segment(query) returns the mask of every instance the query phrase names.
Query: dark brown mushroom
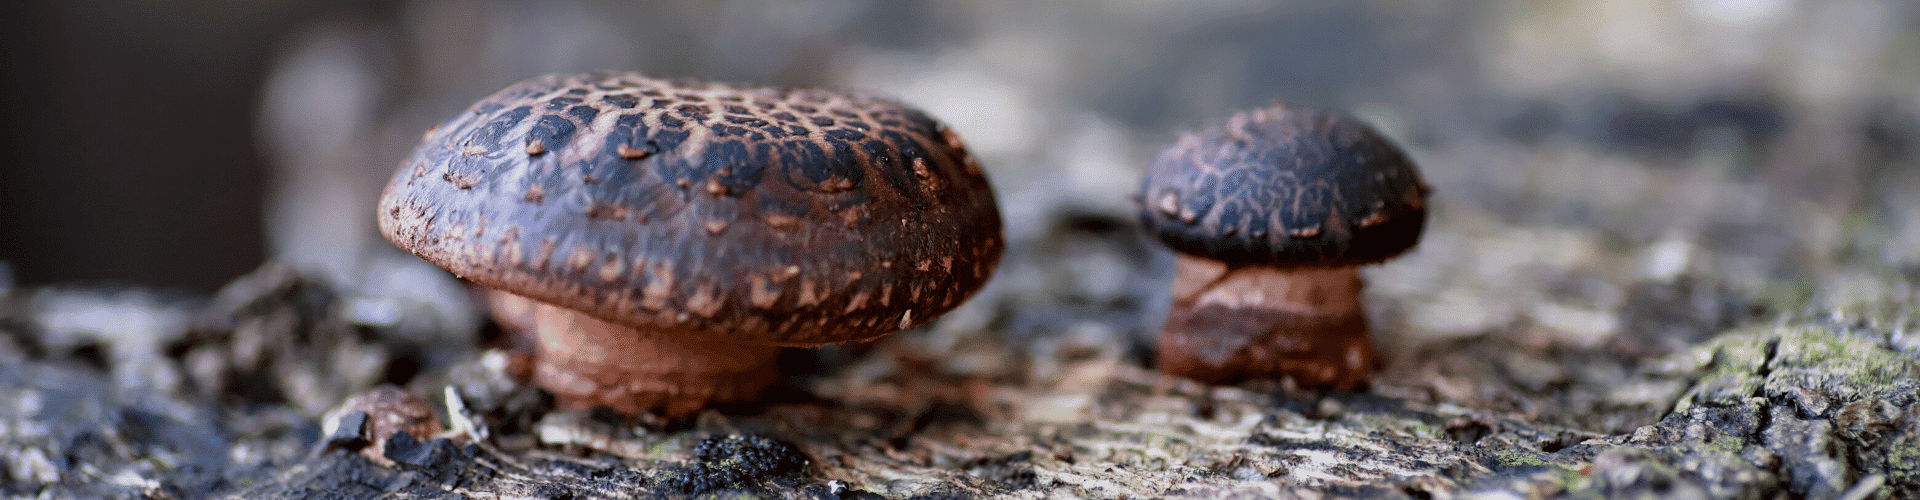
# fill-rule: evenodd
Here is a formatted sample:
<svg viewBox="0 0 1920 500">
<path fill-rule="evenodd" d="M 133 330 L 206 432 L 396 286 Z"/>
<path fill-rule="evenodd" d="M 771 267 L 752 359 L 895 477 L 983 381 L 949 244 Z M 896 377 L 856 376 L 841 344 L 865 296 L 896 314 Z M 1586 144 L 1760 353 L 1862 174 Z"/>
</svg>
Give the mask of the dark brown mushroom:
<svg viewBox="0 0 1920 500">
<path fill-rule="evenodd" d="M 917 110 L 881 97 L 807 89 L 747 88 L 702 82 L 658 80 L 629 72 L 542 76 L 508 87 L 434 129 L 398 171 L 378 206 L 381 230 L 393 243 L 478 284 L 513 295 L 493 300 L 496 306 L 524 306 L 517 318 L 531 318 L 539 341 L 534 380 L 570 408 L 604 406 L 630 414 L 651 411 L 684 416 L 714 401 L 747 400 L 778 376 L 772 365 L 779 348 L 870 340 L 924 323 L 958 305 L 985 282 L 1002 253 L 1001 221 L 988 181 L 955 132 Z"/>
<path fill-rule="evenodd" d="M 1160 334 L 1157 363 L 1162 371 L 1214 384 L 1252 378 L 1291 378 L 1301 385 L 1347 389 L 1359 386 L 1379 363 L 1368 334 L 1357 267 L 1395 257 L 1415 245 L 1425 227 L 1427 188 L 1414 165 L 1400 149 L 1358 120 L 1328 110 L 1281 104 L 1231 115 L 1226 121 L 1185 134 L 1161 152 L 1150 167 L 1142 188 L 1142 222 L 1149 232 L 1179 253 L 1170 315 Z"/>
</svg>

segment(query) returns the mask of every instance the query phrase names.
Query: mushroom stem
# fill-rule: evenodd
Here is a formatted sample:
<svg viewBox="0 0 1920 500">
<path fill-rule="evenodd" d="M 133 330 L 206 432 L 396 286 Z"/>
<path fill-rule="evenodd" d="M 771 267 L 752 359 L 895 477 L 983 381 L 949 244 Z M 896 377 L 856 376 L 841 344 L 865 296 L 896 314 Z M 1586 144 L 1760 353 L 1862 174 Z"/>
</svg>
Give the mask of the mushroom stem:
<svg viewBox="0 0 1920 500">
<path fill-rule="evenodd" d="M 1222 383 L 1255 378 L 1291 378 L 1301 386 L 1352 389 L 1360 385 L 1379 362 L 1369 337 L 1360 294 L 1362 282 L 1356 267 L 1314 268 L 1284 268 L 1269 266 L 1229 266 L 1219 261 L 1179 253 L 1177 264 L 1172 309 L 1159 337 L 1158 366 L 1165 372 L 1209 383 Z"/>
<path fill-rule="evenodd" d="M 745 345 L 692 339 L 610 323 L 575 311 L 503 292 L 491 302 L 498 316 L 514 317 L 519 302 L 530 304 L 533 328 L 538 340 L 532 382 L 555 395 L 559 407 L 567 409 L 606 407 L 629 416 L 651 411 L 671 418 L 693 414 L 711 402 L 748 401 L 777 379 L 776 359 L 782 347 Z M 516 323 L 510 318 L 502 323 Z"/>
</svg>

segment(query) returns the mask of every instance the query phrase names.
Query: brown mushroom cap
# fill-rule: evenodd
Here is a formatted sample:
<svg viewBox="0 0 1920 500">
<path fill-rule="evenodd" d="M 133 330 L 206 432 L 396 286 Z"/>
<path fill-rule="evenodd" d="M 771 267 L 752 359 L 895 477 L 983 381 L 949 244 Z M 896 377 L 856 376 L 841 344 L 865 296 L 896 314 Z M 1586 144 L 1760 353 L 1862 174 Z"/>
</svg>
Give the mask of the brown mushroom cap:
<svg viewBox="0 0 1920 500">
<path fill-rule="evenodd" d="M 422 145 L 404 162 L 379 203 L 379 225 L 392 242 L 473 282 L 586 313 L 602 320 L 670 335 L 745 344 L 806 346 L 869 339 L 923 323 L 957 306 L 986 280 L 1002 252 L 1001 220 L 987 180 L 956 134 L 922 112 L 885 98 L 809 89 L 744 88 L 701 82 L 660 80 L 628 72 L 542 76 L 510 86 L 428 133 Z"/>
<path fill-rule="evenodd" d="M 1345 267 L 1379 262 L 1401 254 L 1417 243 L 1426 221 L 1425 201 L 1429 191 L 1411 160 L 1398 147 L 1356 119 L 1326 109 L 1277 103 L 1273 106 L 1236 113 L 1223 122 L 1184 134 L 1160 153 L 1149 168 L 1141 190 L 1143 227 L 1175 250 L 1231 263 L 1297 267 Z"/>
</svg>

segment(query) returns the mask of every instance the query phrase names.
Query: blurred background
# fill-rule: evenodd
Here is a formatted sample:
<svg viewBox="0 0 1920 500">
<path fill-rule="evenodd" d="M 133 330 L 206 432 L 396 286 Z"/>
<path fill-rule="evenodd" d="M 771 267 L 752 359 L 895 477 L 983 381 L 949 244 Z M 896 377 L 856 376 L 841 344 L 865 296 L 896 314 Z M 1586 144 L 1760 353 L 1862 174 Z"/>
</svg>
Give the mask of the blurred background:
<svg viewBox="0 0 1920 500">
<path fill-rule="evenodd" d="M 1166 424 L 1215 412 L 1167 398 L 1108 400 L 1107 367 L 1150 367 L 1171 271 L 1170 253 L 1138 234 L 1133 196 L 1145 164 L 1180 132 L 1277 99 L 1347 110 L 1405 146 L 1435 189 L 1425 240 L 1407 256 L 1363 270 L 1372 332 L 1387 363 L 1371 392 L 1397 402 L 1517 416 L 1592 433 L 1622 435 L 1665 417 L 1721 356 L 1710 341 L 1740 325 L 1819 318 L 1841 329 L 1874 323 L 1821 356 L 1920 356 L 1920 3 L 1909 0 L 1458 0 L 806 1 L 680 0 L 14 0 L 0 16 L 0 416 L 4 478 L 32 485 L 162 477 L 190 492 L 247 483 L 309 455 L 321 413 L 381 382 L 428 394 L 458 383 L 475 408 L 539 408 L 477 376 L 490 331 L 457 281 L 381 239 L 374 227 L 375 198 L 425 130 L 504 86 L 542 73 L 610 69 L 765 85 L 872 89 L 924 108 L 956 129 L 987 168 L 1007 223 L 1008 251 L 987 289 L 928 327 L 867 348 L 809 351 L 782 360 L 790 382 L 866 420 L 918 429 L 953 401 L 916 392 L 991 386 L 1019 412 L 975 421 L 1075 422 L 1103 407 L 1126 408 L 1131 443 L 1165 443 L 1161 435 L 1217 433 L 1212 425 Z M 1863 460 L 1850 458 L 1831 466 L 1765 466 L 1757 477 L 1816 469 L 1843 487 Z M 163 448 L 105 446 L 95 436 L 160 436 Z M 1854 453 L 1825 436 L 1785 455 Z M 1383 425 L 1361 429 L 1373 451 Z M 154 448 L 191 461 L 151 460 Z"/>
<path fill-rule="evenodd" d="M 0 254 L 16 283 L 119 282 L 206 293 L 273 257 L 334 280 L 351 281 L 381 260 L 400 258 L 373 230 L 372 206 L 388 176 L 422 131 L 498 88 L 540 73 L 608 69 L 771 85 L 867 88 L 899 96 L 949 122 L 974 146 L 998 188 L 1015 246 L 1075 252 L 1036 244 L 1062 228 L 1131 230 L 1130 199 L 1143 164 L 1180 129 L 1278 99 L 1345 109 L 1372 122 L 1413 151 L 1439 194 L 1428 245 L 1386 271 L 1400 277 L 1377 293 L 1410 298 L 1394 316 L 1427 329 L 1477 331 L 1520 314 L 1499 291 L 1514 287 L 1601 312 L 1628 299 L 1623 287 L 1636 280 L 1699 276 L 1760 297 L 1870 296 L 1911 299 L 1920 261 L 1920 4 L 1896 0 L 1686 0 L 1397 2 L 1352 0 L 1055 2 L 826 0 L 807 2 L 711 1 L 229 1 L 43 0 L 16 5 L 0 22 L 6 60 L 0 103 Z M 1092 269 L 1088 294 L 1125 280 Z M 1422 316 L 1419 304 L 1443 304 L 1447 314 Z"/>
</svg>

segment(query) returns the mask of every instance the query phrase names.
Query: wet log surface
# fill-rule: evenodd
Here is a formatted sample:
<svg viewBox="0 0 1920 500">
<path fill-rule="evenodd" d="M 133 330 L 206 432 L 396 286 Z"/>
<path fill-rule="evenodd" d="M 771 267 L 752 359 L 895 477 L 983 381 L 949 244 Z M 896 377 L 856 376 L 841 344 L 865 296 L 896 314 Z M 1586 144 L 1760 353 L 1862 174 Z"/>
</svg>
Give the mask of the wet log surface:
<svg viewBox="0 0 1920 500">
<path fill-rule="evenodd" d="M 1023 300 L 1015 287 L 999 287 L 936 328 L 902 334 L 867 348 L 791 352 L 782 363 L 795 374 L 757 403 L 724 407 L 679 421 L 627 421 L 606 412 L 552 412 L 545 397 L 506 375 L 508 355 L 473 345 L 430 345 L 406 334 L 403 320 L 372 324 L 348 314 L 356 298 L 274 266 L 245 277 L 211 300 L 179 299 L 137 289 L 55 288 L 8 291 L 0 395 L 12 403 L 4 431 L 6 492 L 11 495 L 294 498 L 375 496 L 617 498 L 746 493 L 770 498 L 1260 496 L 1447 498 L 1477 492 L 1516 492 L 1527 496 L 1652 495 L 1723 498 L 1895 498 L 1920 494 L 1920 369 L 1911 308 L 1777 311 L 1689 278 L 1633 284 L 1603 335 L 1522 320 L 1470 336 L 1410 341 L 1392 333 L 1421 327 L 1394 287 L 1381 287 L 1390 365 L 1366 392 L 1314 392 L 1263 381 L 1217 388 L 1159 374 L 1145 365 L 1155 259 L 1119 222 L 1063 225 L 1043 249 L 1106 249 L 1140 273 L 1103 302 Z M 394 436 L 366 454 L 372 437 L 318 416 L 330 406 L 381 381 L 398 379 L 433 402 L 452 430 L 433 436 Z M 100 315 L 146 320 L 88 323 Z M 1015 259 L 1057 258 L 1038 251 Z"/>
</svg>

